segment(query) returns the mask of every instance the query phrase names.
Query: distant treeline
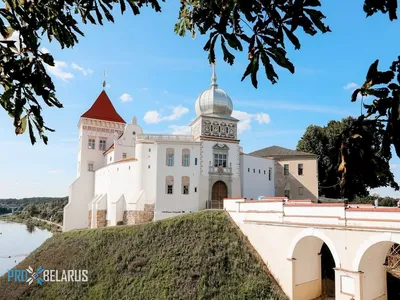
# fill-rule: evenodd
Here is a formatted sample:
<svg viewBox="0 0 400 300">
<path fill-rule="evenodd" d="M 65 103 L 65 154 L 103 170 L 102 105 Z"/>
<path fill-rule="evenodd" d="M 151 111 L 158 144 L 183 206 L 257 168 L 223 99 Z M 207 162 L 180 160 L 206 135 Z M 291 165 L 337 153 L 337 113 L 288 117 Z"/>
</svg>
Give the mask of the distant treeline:
<svg viewBox="0 0 400 300">
<path fill-rule="evenodd" d="M 35 217 L 47 220 L 61 224 L 63 220 L 63 210 L 64 206 L 68 203 L 68 197 L 60 197 L 56 198 L 44 197 L 32 197 L 34 198 L 12 199 L 0 199 L 0 215 L 2 210 L 7 211 L 2 214 L 11 212 L 11 207 L 17 208 L 14 209 L 15 215 L 23 219 L 31 217 Z"/>
<path fill-rule="evenodd" d="M 399 201 L 399 198 L 385 197 L 381 197 L 374 195 L 369 195 L 371 196 L 363 197 L 357 197 L 352 201 L 350 203 L 370 204 L 373 205 L 375 200 L 378 199 L 378 205 L 381 206 L 385 206 L 392 207 L 397 206 L 397 202 Z"/>
</svg>

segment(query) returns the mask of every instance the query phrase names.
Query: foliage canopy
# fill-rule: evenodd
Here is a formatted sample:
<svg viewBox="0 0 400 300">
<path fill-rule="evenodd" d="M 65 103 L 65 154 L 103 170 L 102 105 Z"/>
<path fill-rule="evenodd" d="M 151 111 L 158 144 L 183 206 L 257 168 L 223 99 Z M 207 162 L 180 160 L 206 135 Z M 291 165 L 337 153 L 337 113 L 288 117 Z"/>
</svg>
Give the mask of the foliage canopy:
<svg viewBox="0 0 400 300">
<path fill-rule="evenodd" d="M 313 125 L 309 126 L 297 145 L 297 150 L 317 154 L 318 156 L 318 174 L 320 190 L 320 194 L 330 198 L 338 198 L 343 197 L 353 200 L 356 196 L 363 197 L 369 195 L 368 189 L 384 186 L 389 186 L 397 190 L 400 189 L 390 169 L 389 161 L 391 157 L 384 156 L 382 152 L 378 151 L 385 133 L 383 125 L 370 120 L 367 120 L 359 125 L 354 125 L 359 121 L 351 116 L 340 121 L 330 121 L 326 126 L 322 127 Z M 357 133 L 353 132 L 355 127 Z"/>
<path fill-rule="evenodd" d="M 150 7 L 157 12 L 161 12 L 161 0 L 63 0 L 49 1 L 27 0 L 3 0 L 4 7 L 0 9 L 0 33 L 4 39 L 0 41 L 0 84 L 2 88 L 0 95 L 0 103 L 3 108 L 13 119 L 16 134 L 22 134 L 28 129 L 30 139 L 33 145 L 38 136 L 47 144 L 47 131 L 55 131 L 46 125 L 41 113 L 43 104 L 62 108 L 62 103 L 57 99 L 55 86 L 46 70 L 46 66 L 54 66 L 54 56 L 39 49 L 43 38 L 57 42 L 63 47 L 73 47 L 78 41 L 78 36 L 84 36 L 78 22 L 102 25 L 105 21 L 114 22 L 113 9 L 118 9 L 122 15 L 129 8 L 135 16 L 145 7 Z M 233 51 L 245 52 L 249 62 L 241 79 L 249 78 L 256 89 L 258 85 L 257 75 L 261 64 L 268 80 L 275 84 L 278 79 L 276 67 L 281 67 L 295 73 L 295 68 L 287 56 L 286 47 L 290 43 L 298 50 L 301 46 L 298 34 L 300 28 L 308 35 L 330 32 L 330 28 L 322 22 L 326 16 L 320 11 L 321 4 L 319 0 L 260 0 L 256 1 L 240 0 L 180 0 L 179 17 L 174 29 L 177 34 L 183 36 L 188 32 L 194 37 L 198 34 L 208 34 L 208 40 L 204 47 L 209 54 L 209 61 L 214 63 L 217 40 L 223 52 L 223 59 L 231 65 L 236 60 Z M 374 114 L 377 123 L 387 122 L 382 148 L 383 154 L 388 157 L 391 144 L 395 147 L 397 155 L 400 156 L 400 91 L 399 80 L 400 60 L 394 62 L 389 71 L 383 72 L 377 71 L 378 60 L 371 66 L 364 85 L 353 96 L 354 102 L 358 92 L 362 95 L 372 95 L 376 97 L 372 104 L 364 106 L 368 109 L 368 116 L 361 116 L 360 122 Z M 397 19 L 398 0 L 364 0 L 363 9 L 367 16 L 380 12 L 388 15 L 390 20 Z M 397 73 L 397 82 L 391 82 Z M 380 119 L 386 115 L 386 120 Z M 375 87 L 383 84 L 387 86 Z"/>
</svg>

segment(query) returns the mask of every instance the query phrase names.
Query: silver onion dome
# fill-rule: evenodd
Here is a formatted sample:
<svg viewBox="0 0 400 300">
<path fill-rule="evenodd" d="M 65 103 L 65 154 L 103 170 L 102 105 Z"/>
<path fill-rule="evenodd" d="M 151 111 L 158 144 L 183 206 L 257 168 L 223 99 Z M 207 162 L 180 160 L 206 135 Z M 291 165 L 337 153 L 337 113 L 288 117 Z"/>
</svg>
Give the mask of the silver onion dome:
<svg viewBox="0 0 400 300">
<path fill-rule="evenodd" d="M 197 116 L 204 115 L 212 115 L 231 116 L 232 111 L 233 107 L 232 101 L 225 91 L 218 89 L 218 87 L 215 69 L 215 64 L 213 64 L 213 69 L 212 73 L 211 84 L 209 88 L 200 94 L 195 103 L 195 109 Z"/>
</svg>

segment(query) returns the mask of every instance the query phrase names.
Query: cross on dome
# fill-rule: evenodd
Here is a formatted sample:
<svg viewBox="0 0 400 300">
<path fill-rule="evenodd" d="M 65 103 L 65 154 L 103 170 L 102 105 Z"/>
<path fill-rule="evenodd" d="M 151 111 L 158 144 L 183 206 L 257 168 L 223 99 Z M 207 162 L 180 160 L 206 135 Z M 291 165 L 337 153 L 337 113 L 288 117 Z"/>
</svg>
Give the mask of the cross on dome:
<svg viewBox="0 0 400 300">
<path fill-rule="evenodd" d="M 212 63 L 212 73 L 211 82 L 211 86 L 214 86 L 216 88 L 218 87 L 216 73 L 216 63 L 214 63 L 216 62 Z"/>
<path fill-rule="evenodd" d="M 218 88 L 216 72 L 215 63 L 212 64 L 212 69 L 211 84 L 209 88 L 200 94 L 195 103 L 195 108 L 197 116 L 204 115 L 224 117 L 230 117 L 233 109 L 232 101 L 225 91 Z"/>
</svg>

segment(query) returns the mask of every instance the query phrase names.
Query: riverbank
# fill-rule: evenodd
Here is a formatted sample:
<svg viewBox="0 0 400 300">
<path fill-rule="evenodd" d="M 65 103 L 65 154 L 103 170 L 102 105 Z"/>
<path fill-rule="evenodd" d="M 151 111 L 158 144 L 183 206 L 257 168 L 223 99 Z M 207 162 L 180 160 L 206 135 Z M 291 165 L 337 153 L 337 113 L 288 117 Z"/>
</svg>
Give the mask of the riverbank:
<svg viewBox="0 0 400 300">
<path fill-rule="evenodd" d="M 19 223 L 27 225 L 27 229 L 33 231 L 33 230 L 36 226 L 37 228 L 47 230 L 53 233 L 60 232 L 62 231 L 61 226 L 61 225 L 57 226 L 48 221 L 39 219 L 34 217 L 28 217 L 24 215 L 18 214 L 12 214 L 14 215 L 1 216 L 0 214 L 0 221 L 9 222 Z"/>
</svg>

